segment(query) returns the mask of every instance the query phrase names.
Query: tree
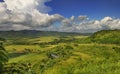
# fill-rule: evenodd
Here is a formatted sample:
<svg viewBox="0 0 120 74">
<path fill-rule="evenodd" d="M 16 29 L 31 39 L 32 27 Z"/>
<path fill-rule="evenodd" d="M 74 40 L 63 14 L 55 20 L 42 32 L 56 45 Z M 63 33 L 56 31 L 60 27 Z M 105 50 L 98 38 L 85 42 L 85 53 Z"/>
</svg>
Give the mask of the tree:
<svg viewBox="0 0 120 74">
<path fill-rule="evenodd" d="M 5 64 L 8 60 L 7 52 L 6 52 L 5 48 L 4 48 L 2 43 L 0 43 L 0 73 L 2 74 L 4 62 Z"/>
</svg>

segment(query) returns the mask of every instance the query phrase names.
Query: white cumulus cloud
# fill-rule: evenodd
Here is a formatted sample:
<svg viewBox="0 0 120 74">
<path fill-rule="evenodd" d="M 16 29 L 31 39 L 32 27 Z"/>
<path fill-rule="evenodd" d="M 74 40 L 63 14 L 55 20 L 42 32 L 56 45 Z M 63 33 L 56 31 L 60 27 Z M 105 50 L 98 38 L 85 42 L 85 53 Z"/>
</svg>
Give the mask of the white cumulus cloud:
<svg viewBox="0 0 120 74">
<path fill-rule="evenodd" d="M 45 5 L 45 1 L 46 2 L 51 0 L 4 0 L 4 2 L 0 2 L 0 25 L 2 28 L 3 26 L 5 31 L 6 30 L 12 29 L 16 30 L 16 26 L 18 30 L 26 29 L 31 29 L 35 28 L 34 29 L 42 27 L 46 27 L 51 25 L 55 23 L 53 22 L 59 21 L 64 18 L 64 17 L 58 14 L 50 15 L 45 12 L 48 12 L 50 9 L 50 7 L 48 7 Z M 18 28 L 19 26 L 19 29 Z M 1 30 L 1 27 L 0 29 Z M 2 29 L 3 30 L 3 28 Z"/>
<path fill-rule="evenodd" d="M 32 29 L 39 30 L 48 30 L 55 31 L 72 32 L 90 32 L 88 33 L 95 32 L 100 30 L 111 29 L 120 29 L 120 19 L 118 18 L 114 18 L 107 16 L 103 18 L 100 20 L 92 20 L 87 17 L 87 15 L 74 16 L 74 15 L 69 18 L 66 18 L 59 14 L 57 14 L 49 15 L 48 12 L 52 9 L 44 4 L 44 3 L 52 0 L 4 0 L 4 2 L 0 2 L 0 30 L 20 30 L 29 29 L 34 30 Z M 53 25 L 57 23 L 59 25 L 55 26 Z"/>
<path fill-rule="evenodd" d="M 85 20 L 89 18 L 86 16 L 78 16 L 79 20 L 75 21 L 77 20 L 71 21 L 71 17 L 70 19 L 64 19 L 62 23 L 62 27 L 58 28 L 60 29 L 60 31 L 72 32 L 76 32 L 91 33 L 96 32 L 100 30 L 107 30 L 120 29 L 120 19 L 115 19 L 111 17 L 107 17 L 109 16 L 102 18 L 104 19 L 98 20 Z M 74 19 L 76 19 L 75 17 Z"/>
</svg>

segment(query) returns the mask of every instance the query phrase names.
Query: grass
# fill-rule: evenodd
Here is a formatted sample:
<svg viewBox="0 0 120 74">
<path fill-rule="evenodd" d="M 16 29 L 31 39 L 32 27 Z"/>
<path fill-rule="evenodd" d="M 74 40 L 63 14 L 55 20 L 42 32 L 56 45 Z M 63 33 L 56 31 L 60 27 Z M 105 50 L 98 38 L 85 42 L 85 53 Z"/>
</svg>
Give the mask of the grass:
<svg viewBox="0 0 120 74">
<path fill-rule="evenodd" d="M 74 50 L 72 50 L 72 54 L 69 55 L 69 57 L 64 57 L 64 59 L 59 58 L 55 59 L 49 59 L 47 57 L 46 53 L 47 54 L 48 52 L 47 51 L 40 53 L 32 53 L 24 55 L 18 56 L 20 57 L 12 58 L 9 60 L 9 63 L 16 62 L 22 62 L 26 63 L 27 62 L 31 62 L 33 65 L 33 69 L 37 74 L 41 72 L 40 66 L 42 62 L 40 62 L 44 59 L 48 59 L 48 60 L 46 61 L 51 63 L 47 64 L 49 65 L 45 65 L 46 67 L 42 73 L 43 74 L 89 74 L 87 73 L 92 74 L 118 74 L 120 73 L 119 69 L 120 71 L 120 60 L 119 55 L 120 57 L 119 53 L 118 53 L 111 48 L 116 47 L 120 48 L 118 47 L 120 46 L 115 45 L 117 46 L 114 45 L 109 47 L 109 45 L 104 46 L 106 45 L 91 44 L 89 45 L 81 44 L 76 48 L 72 43 L 71 45 L 73 46 Z M 54 48 L 50 48 L 49 51 L 52 52 L 57 52 L 53 50 L 55 49 Z M 61 46 L 61 47 L 63 46 L 59 45 L 57 46 Z M 53 62 L 55 63 L 52 63 Z"/>
<path fill-rule="evenodd" d="M 10 54 L 11 55 L 15 56 L 10 58 L 8 63 L 31 63 L 32 65 L 31 70 L 37 74 L 120 74 L 120 46 L 117 44 L 113 44 L 109 43 L 105 44 L 106 43 L 100 43 L 92 41 L 88 36 L 70 36 L 64 37 L 52 36 L 48 37 L 33 38 L 27 38 L 25 42 L 32 42 L 29 44 L 16 44 L 12 43 L 12 42 L 5 45 L 5 47 Z M 59 42 L 52 44 L 51 43 L 56 41 L 54 40 L 57 39 Z M 45 43 L 43 47 L 39 42 L 40 42 Z M 39 44 L 31 44 L 35 42 Z M 71 39 L 75 39 L 73 40 L 71 42 Z M 64 42 L 64 40 L 66 41 L 67 39 L 67 42 Z M 19 55 L 14 55 L 16 53 Z M 63 39 L 60 42 L 59 40 Z M 19 54 L 19 53 L 23 53 L 24 54 Z M 50 43 L 46 43 L 46 42 L 50 42 Z M 22 37 L 20 40 L 23 39 Z M 14 41 L 14 38 L 13 40 L 10 41 Z"/>
<path fill-rule="evenodd" d="M 56 36 L 51 36 L 47 37 L 43 37 L 30 39 L 29 38 L 28 42 L 39 42 L 37 43 L 44 42 L 50 42 L 54 40 L 54 39 L 58 39 L 58 37 Z"/>
<path fill-rule="evenodd" d="M 16 51 L 17 52 L 21 52 L 25 49 L 29 49 L 33 50 L 31 49 L 36 50 L 40 50 L 41 49 L 40 46 L 36 45 L 7 45 L 9 46 L 5 46 L 5 49 L 8 51 L 12 51 L 10 52 Z"/>
</svg>

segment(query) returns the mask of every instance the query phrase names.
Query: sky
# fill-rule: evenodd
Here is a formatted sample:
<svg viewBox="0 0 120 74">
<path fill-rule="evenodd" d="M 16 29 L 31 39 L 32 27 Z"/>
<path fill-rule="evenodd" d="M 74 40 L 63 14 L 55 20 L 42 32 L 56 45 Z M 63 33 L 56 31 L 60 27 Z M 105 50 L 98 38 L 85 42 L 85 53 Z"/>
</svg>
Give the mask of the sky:
<svg viewBox="0 0 120 74">
<path fill-rule="evenodd" d="M 68 32 L 93 33 L 102 30 L 106 30 L 120 29 L 120 8 L 120 0 L 0 0 L 0 30 L 36 30 L 53 31 Z"/>
<path fill-rule="evenodd" d="M 52 11 L 49 13 L 52 14 L 58 13 L 65 16 L 66 17 L 70 17 L 72 15 L 76 16 L 83 15 L 87 15 L 92 18 L 98 19 L 102 18 L 106 16 L 116 17 L 120 17 L 120 0 L 53 0 L 53 1 L 46 3 L 46 4 L 52 8 Z"/>
</svg>

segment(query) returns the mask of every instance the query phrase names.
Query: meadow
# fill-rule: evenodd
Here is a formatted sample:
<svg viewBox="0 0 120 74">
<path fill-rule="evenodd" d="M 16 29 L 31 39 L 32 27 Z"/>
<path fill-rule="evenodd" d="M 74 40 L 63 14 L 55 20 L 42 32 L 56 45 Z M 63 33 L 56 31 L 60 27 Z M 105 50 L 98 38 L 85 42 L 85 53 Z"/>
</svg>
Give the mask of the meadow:
<svg viewBox="0 0 120 74">
<path fill-rule="evenodd" d="M 6 74 L 51 74 L 120 74 L 120 47 L 119 40 L 120 36 L 118 31 L 101 31 L 89 36 L 83 35 L 69 35 L 71 34 L 65 35 L 59 35 L 51 36 L 53 35 L 46 36 L 30 37 L 8 38 L 4 43 L 4 47 L 8 53 L 9 60 L 4 66 L 4 70 L 7 71 L 2 74 Z"/>
</svg>

